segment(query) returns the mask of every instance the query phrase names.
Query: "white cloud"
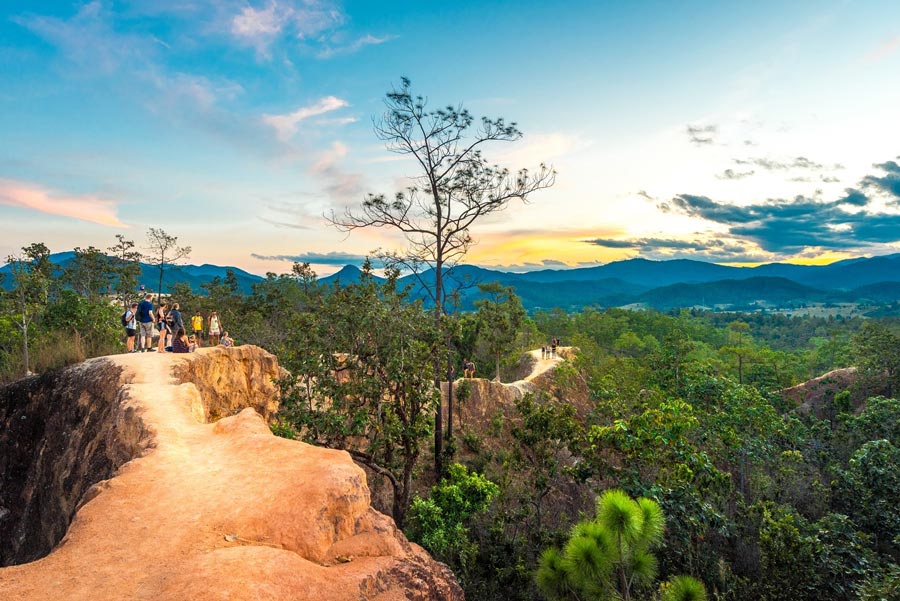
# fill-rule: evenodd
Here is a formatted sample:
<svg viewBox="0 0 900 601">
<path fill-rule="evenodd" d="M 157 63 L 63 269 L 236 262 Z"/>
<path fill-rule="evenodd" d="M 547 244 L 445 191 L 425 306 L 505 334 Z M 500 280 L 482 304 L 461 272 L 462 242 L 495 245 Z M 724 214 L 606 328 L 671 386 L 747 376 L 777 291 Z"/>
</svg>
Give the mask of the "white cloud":
<svg viewBox="0 0 900 601">
<path fill-rule="evenodd" d="M 283 141 L 289 141 L 296 133 L 300 122 L 311 117 L 323 114 L 348 106 L 348 102 L 334 96 L 327 96 L 310 106 L 302 107 L 290 113 L 278 115 L 264 115 L 262 119 L 264 123 L 274 128 L 279 139 Z"/>
<path fill-rule="evenodd" d="M 393 35 L 389 35 L 381 37 L 377 37 L 370 34 L 367 34 L 348 44 L 341 46 L 327 47 L 322 49 L 317 55 L 318 58 L 326 59 L 338 55 L 351 54 L 356 52 L 367 46 L 374 45 L 379 45 L 397 38 L 399 36 Z"/>
</svg>

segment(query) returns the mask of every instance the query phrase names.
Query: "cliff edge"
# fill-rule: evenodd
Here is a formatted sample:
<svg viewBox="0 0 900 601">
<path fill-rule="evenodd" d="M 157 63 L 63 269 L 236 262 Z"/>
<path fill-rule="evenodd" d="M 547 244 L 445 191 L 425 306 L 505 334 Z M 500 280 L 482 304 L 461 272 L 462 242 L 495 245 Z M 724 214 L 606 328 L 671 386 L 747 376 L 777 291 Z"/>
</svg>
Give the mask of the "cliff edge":
<svg viewBox="0 0 900 601">
<path fill-rule="evenodd" d="M 142 353 L 94 359 L 51 376 L 29 379 L 0 390 L 0 418 L 7 420 L 0 441 L 0 536 L 0 545 L 9 550 L 0 574 L 0 598 L 7 600 L 184 600 L 460 600 L 464 597 L 452 574 L 399 532 L 391 519 L 372 509 L 364 473 L 346 454 L 272 436 L 263 417 L 276 409 L 272 379 L 280 372 L 274 357 L 256 347 L 202 349 L 191 355 Z"/>
</svg>

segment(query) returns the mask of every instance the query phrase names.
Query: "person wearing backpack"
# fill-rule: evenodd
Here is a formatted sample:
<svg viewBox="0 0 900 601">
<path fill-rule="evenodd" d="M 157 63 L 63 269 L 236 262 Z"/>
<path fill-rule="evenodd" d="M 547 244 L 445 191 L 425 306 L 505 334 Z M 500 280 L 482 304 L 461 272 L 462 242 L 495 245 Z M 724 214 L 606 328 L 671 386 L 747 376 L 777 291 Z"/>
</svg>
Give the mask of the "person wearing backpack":
<svg viewBox="0 0 900 601">
<path fill-rule="evenodd" d="M 137 323 L 136 317 L 138 304 L 133 302 L 130 307 L 121 315 L 121 322 L 125 330 L 126 336 L 126 352 L 129 353 L 137 352 L 135 348 L 135 342 Z"/>
<path fill-rule="evenodd" d="M 140 331 L 141 339 L 139 345 L 141 352 L 151 352 L 154 324 L 155 320 L 151 293 L 146 293 L 144 299 L 137 305 L 137 319 L 140 324 Z"/>
</svg>

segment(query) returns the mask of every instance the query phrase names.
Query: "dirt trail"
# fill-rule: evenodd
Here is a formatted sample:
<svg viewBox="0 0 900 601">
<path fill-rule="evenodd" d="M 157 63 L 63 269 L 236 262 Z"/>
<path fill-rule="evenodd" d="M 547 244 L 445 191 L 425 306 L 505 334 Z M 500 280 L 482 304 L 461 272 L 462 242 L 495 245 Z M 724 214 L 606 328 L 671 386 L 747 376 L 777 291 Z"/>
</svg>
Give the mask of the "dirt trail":
<svg viewBox="0 0 900 601">
<path fill-rule="evenodd" d="M 107 357 L 125 369 L 122 392 L 154 434 L 154 447 L 147 454 L 124 465 L 114 477 L 96 487 L 100 492 L 79 510 L 63 541 L 47 556 L 32 563 L 0 569 L 0 600 L 97 600 L 342 599 L 419 599 L 414 584 L 401 584 L 404 570 L 424 570 L 435 598 L 457 598 L 455 585 L 443 582 L 431 560 L 399 534 L 390 519 L 372 510 L 363 472 L 343 453 L 274 437 L 261 416 L 250 408 L 214 423 L 203 423 L 203 401 L 195 384 L 177 382 L 171 374 L 176 366 L 223 350 L 202 349 L 194 355 L 143 353 Z"/>
</svg>

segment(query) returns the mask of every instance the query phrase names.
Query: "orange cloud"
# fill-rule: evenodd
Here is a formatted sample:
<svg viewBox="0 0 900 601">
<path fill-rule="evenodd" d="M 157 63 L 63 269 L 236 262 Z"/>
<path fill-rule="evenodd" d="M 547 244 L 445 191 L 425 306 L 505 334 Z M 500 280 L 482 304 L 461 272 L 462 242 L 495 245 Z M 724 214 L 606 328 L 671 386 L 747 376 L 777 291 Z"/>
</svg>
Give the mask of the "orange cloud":
<svg viewBox="0 0 900 601">
<path fill-rule="evenodd" d="M 0 205 L 18 207 L 55 215 L 69 217 L 110 227 L 127 228 L 128 226 L 120 221 L 116 214 L 117 204 L 113 201 L 90 196 L 77 196 L 47 189 L 36 184 L 0 178 Z"/>
</svg>

